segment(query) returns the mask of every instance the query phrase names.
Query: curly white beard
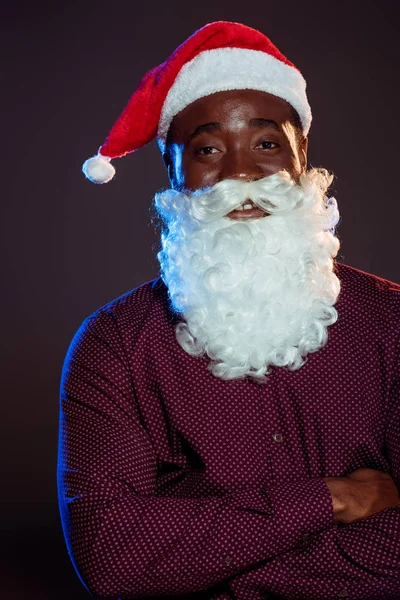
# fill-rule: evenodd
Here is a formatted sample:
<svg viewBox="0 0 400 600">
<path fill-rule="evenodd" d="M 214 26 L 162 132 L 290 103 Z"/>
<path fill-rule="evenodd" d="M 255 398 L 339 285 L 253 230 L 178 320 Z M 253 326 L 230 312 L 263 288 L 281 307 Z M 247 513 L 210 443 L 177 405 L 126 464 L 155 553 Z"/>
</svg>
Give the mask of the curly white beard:
<svg viewBox="0 0 400 600">
<path fill-rule="evenodd" d="M 341 243 L 334 234 L 339 215 L 335 198 L 327 199 L 326 192 L 333 178 L 325 169 L 312 169 L 301 176 L 299 184 L 295 184 L 287 172 L 283 171 L 256 181 L 224 180 L 209 188 L 192 192 L 180 192 L 169 189 L 156 194 L 154 204 L 163 224 L 161 240 L 162 249 L 157 256 L 161 266 L 161 276 L 168 288 L 172 307 L 183 318 L 176 328 L 176 338 L 185 351 L 194 356 L 208 355 L 212 374 L 225 380 L 250 376 L 263 381 L 273 366 L 297 370 L 306 362 L 306 355 L 323 347 L 327 340 L 327 327 L 337 321 L 337 310 L 333 308 L 340 291 L 340 283 L 332 268 Z M 248 199 L 270 214 L 257 219 L 235 220 L 225 216 L 241 204 Z"/>
</svg>

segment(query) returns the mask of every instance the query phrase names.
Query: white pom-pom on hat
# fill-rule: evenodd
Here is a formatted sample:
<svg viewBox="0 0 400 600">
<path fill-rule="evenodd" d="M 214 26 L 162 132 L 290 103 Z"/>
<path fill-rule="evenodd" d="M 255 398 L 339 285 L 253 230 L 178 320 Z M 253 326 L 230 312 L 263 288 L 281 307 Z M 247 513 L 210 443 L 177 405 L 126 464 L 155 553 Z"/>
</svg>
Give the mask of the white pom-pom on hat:
<svg viewBox="0 0 400 600">
<path fill-rule="evenodd" d="M 86 160 L 83 165 L 82 170 L 85 176 L 92 182 L 97 184 L 101 184 L 109 182 L 113 178 L 115 174 L 115 169 L 111 163 L 111 158 L 106 156 L 101 155 L 99 150 L 98 154 Z"/>
</svg>

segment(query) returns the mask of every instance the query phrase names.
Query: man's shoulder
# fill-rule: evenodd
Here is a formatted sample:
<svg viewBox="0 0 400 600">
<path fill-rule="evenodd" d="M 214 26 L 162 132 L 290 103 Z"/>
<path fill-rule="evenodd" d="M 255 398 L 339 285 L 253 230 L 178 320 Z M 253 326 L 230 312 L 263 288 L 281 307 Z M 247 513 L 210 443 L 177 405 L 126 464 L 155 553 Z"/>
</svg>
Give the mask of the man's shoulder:
<svg viewBox="0 0 400 600">
<path fill-rule="evenodd" d="M 382 317 L 386 315 L 397 318 L 400 323 L 400 284 L 371 273 L 364 271 L 343 263 L 335 261 L 335 271 L 341 283 L 341 292 L 338 300 L 342 297 L 343 301 L 354 304 L 368 311 L 377 312 Z"/>
<path fill-rule="evenodd" d="M 356 288 L 359 288 L 360 292 L 364 292 L 365 290 L 381 292 L 387 292 L 395 296 L 400 293 L 400 284 L 376 275 L 337 261 L 335 264 L 337 274 L 340 280 L 346 284 L 351 285 Z"/>
<path fill-rule="evenodd" d="M 150 315 L 165 313 L 168 308 L 168 291 L 160 276 L 158 278 L 146 282 L 124 293 L 99 307 L 85 318 L 84 323 L 86 327 L 100 329 L 112 320 L 117 325 L 119 329 L 129 328 L 133 333 L 135 329 L 139 331 Z"/>
<path fill-rule="evenodd" d="M 160 277 L 146 282 L 124 293 L 101 306 L 88 316 L 88 319 L 97 318 L 104 313 L 112 313 L 116 314 L 120 312 L 128 311 L 132 308 L 136 309 L 141 308 L 149 307 L 161 299 L 165 297 L 167 291 L 165 285 Z"/>
<path fill-rule="evenodd" d="M 174 319 L 169 311 L 168 302 L 168 293 L 165 285 L 159 277 L 128 291 L 101 306 L 82 320 L 75 332 L 67 348 L 62 373 L 63 382 L 68 377 L 72 363 L 84 365 L 95 373 L 103 373 L 112 370 L 115 377 L 119 376 L 119 368 L 127 366 L 126 359 L 138 343 L 143 342 L 167 331 Z"/>
</svg>

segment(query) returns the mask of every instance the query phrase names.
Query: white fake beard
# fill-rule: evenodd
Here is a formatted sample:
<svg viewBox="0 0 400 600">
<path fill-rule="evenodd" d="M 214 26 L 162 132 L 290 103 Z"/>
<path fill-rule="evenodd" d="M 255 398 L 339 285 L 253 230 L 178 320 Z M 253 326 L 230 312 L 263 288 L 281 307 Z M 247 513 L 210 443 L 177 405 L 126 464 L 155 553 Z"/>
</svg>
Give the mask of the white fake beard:
<svg viewBox="0 0 400 600">
<path fill-rule="evenodd" d="M 324 346 L 327 341 L 327 327 L 337 321 L 337 312 L 334 306 L 340 291 L 340 281 L 333 272 L 334 260 L 341 245 L 334 231 L 339 218 L 336 200 L 325 195 L 333 177 L 324 169 L 312 169 L 301 176 L 297 185 L 285 170 L 256 181 L 224 180 L 211 187 L 193 192 L 180 192 L 170 189 L 155 194 L 154 204 L 163 224 L 161 239 L 162 249 L 157 256 L 161 266 L 161 276 L 168 289 L 172 307 L 183 319 L 176 327 L 177 341 L 186 352 L 195 356 L 207 355 L 211 359 L 210 369 L 214 376 L 225 380 L 250 376 L 262 381 L 271 371 L 271 367 L 286 367 L 290 370 L 297 370 L 307 361 L 306 356 Z M 248 198 L 257 206 L 272 214 L 255 219 L 235 220 L 225 216 L 243 203 Z"/>
</svg>

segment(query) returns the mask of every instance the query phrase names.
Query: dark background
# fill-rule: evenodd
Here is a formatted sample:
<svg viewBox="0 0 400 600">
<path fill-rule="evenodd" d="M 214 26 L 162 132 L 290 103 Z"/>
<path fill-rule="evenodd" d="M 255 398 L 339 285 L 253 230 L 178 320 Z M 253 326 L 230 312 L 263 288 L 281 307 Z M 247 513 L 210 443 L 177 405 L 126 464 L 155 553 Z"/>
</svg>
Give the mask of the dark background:
<svg viewBox="0 0 400 600">
<path fill-rule="evenodd" d="M 5 284 L 2 295 L 3 378 L 1 452 L 1 508 L 2 570 L 6 574 L 4 600 L 19 599 L 79 600 L 90 597 L 75 573 L 64 545 L 57 505 L 56 470 L 58 434 L 59 387 L 62 364 L 71 339 L 84 318 L 105 303 L 157 275 L 155 255 L 157 236 L 150 221 L 149 207 L 155 191 L 169 185 L 156 142 L 114 162 L 118 175 L 107 185 L 93 185 L 81 173 L 82 162 L 95 153 L 146 71 L 163 61 L 182 41 L 205 23 L 221 19 L 241 22 L 262 30 L 303 73 L 313 114 L 309 148 L 309 163 L 335 171 L 334 191 L 342 217 L 338 232 L 342 245 L 337 259 L 352 266 L 400 283 L 399 244 L 400 205 L 398 188 L 399 158 L 399 10 L 397 1 L 230 1 L 196 2 L 77 1 L 53 2 L 11 2 L 1 10 L 3 80 L 2 103 L 2 181 L 6 188 L 2 195 Z"/>
</svg>

